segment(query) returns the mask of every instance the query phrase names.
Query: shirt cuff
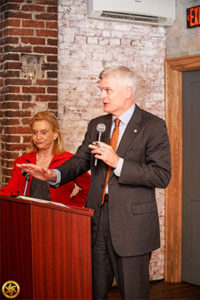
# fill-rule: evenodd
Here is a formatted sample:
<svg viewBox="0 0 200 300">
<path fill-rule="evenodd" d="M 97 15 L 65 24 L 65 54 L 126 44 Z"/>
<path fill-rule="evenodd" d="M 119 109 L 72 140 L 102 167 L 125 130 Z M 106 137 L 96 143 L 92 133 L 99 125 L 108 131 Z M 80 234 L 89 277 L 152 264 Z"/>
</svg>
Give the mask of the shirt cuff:
<svg viewBox="0 0 200 300">
<path fill-rule="evenodd" d="M 122 168 L 123 167 L 124 159 L 123 158 L 119 158 L 119 160 L 117 166 L 114 171 L 114 172 L 116 176 L 120 177 Z"/>
<path fill-rule="evenodd" d="M 55 171 L 57 177 L 56 181 L 47 180 L 49 181 L 47 181 L 50 185 L 54 186 L 58 186 L 61 181 L 61 172 L 60 171 L 56 169 L 51 169 L 54 171 Z"/>
</svg>

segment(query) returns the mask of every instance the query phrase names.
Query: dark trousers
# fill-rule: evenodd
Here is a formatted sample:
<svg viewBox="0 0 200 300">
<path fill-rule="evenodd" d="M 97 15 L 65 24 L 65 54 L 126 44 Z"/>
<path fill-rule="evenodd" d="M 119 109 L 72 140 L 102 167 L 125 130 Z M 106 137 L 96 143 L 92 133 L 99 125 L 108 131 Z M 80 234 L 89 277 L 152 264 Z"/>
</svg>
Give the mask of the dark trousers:
<svg viewBox="0 0 200 300">
<path fill-rule="evenodd" d="M 111 239 L 110 234 L 109 226 L 108 209 L 108 203 L 106 202 L 101 209 L 101 215 L 99 225 L 98 233 L 96 241 L 92 251 L 92 255 L 93 263 L 92 261 L 93 281 L 93 299 L 100 300 L 107 299 L 107 294 L 108 290 L 112 287 L 113 280 L 115 276 L 123 300 L 130 300 L 149 299 L 149 263 L 151 254 L 149 253 L 144 255 L 131 257 L 121 257 L 117 255 L 113 248 Z"/>
</svg>

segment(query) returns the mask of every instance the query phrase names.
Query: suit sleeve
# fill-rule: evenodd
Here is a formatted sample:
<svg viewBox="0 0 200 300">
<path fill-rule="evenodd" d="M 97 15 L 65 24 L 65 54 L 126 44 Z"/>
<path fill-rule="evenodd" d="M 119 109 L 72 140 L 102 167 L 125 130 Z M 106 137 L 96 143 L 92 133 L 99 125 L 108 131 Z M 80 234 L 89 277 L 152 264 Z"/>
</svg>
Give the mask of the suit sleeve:
<svg viewBox="0 0 200 300">
<path fill-rule="evenodd" d="M 64 184 L 67 182 L 74 180 L 79 176 L 80 176 L 89 170 L 91 165 L 91 152 L 89 148 L 89 145 L 92 141 L 90 134 L 91 130 L 88 130 L 92 126 L 90 121 L 88 128 L 87 133 L 86 131 L 85 137 L 82 143 L 73 157 L 66 161 L 58 167 L 56 167 L 61 173 L 61 181 L 59 185 L 59 186 Z"/>
<path fill-rule="evenodd" d="M 124 162 L 121 173 L 119 179 L 119 184 L 137 185 L 158 188 L 165 188 L 168 184 L 170 180 L 171 176 L 170 146 L 165 121 L 160 118 L 158 122 L 153 122 L 147 126 L 144 134 L 145 138 L 141 139 L 141 148 L 136 149 L 135 152 L 137 152 L 137 156 L 133 153 L 132 158 L 129 156 L 124 158 Z M 142 140 L 146 140 L 143 145 Z"/>
</svg>

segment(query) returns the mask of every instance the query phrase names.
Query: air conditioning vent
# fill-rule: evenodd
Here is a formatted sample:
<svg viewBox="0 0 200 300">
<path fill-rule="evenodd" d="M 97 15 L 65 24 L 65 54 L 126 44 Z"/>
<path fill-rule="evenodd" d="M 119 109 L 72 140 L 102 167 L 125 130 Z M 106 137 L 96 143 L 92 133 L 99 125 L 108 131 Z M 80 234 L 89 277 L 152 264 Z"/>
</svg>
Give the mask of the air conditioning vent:
<svg viewBox="0 0 200 300">
<path fill-rule="evenodd" d="M 87 0 L 88 12 L 88 18 L 110 20 L 123 21 L 135 23 L 144 23 L 163 26 L 171 26 L 175 19 L 175 0 Z"/>
<path fill-rule="evenodd" d="M 160 18 L 159 18 L 155 16 L 140 15 L 136 14 L 126 13 L 119 12 L 107 11 L 102 11 L 101 15 L 99 16 L 102 18 L 114 19 L 123 20 L 131 21 L 142 22 L 146 22 L 155 24 L 160 22 Z"/>
</svg>

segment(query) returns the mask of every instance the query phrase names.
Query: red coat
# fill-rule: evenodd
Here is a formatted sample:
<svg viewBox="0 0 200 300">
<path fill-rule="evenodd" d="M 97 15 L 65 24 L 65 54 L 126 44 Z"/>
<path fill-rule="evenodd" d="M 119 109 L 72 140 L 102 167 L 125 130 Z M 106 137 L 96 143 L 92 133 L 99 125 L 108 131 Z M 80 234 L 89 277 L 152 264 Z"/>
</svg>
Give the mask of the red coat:
<svg viewBox="0 0 200 300">
<path fill-rule="evenodd" d="M 90 180 L 90 176 L 87 172 L 81 176 L 77 177 L 75 180 L 65 184 L 62 186 L 57 188 L 53 188 L 49 185 L 51 198 L 52 201 L 62 203 L 66 205 L 76 206 L 80 207 L 84 207 L 85 200 L 87 196 L 89 190 Z M 11 178 L 9 180 L 8 185 L 0 189 L 0 194 L 8 196 L 15 195 L 23 195 L 25 184 L 25 178 L 22 174 L 22 171 L 15 164 L 27 163 L 31 163 L 36 164 L 36 151 L 33 153 L 25 154 L 21 156 L 15 160 Z M 54 156 L 49 166 L 50 170 L 58 166 L 73 156 L 74 155 L 68 152 L 58 155 L 54 155 Z M 75 196 L 71 197 L 71 194 L 75 187 L 75 183 L 80 189 Z M 29 196 L 30 190 L 31 180 L 32 182 L 32 175 L 28 186 L 26 195 Z"/>
</svg>

